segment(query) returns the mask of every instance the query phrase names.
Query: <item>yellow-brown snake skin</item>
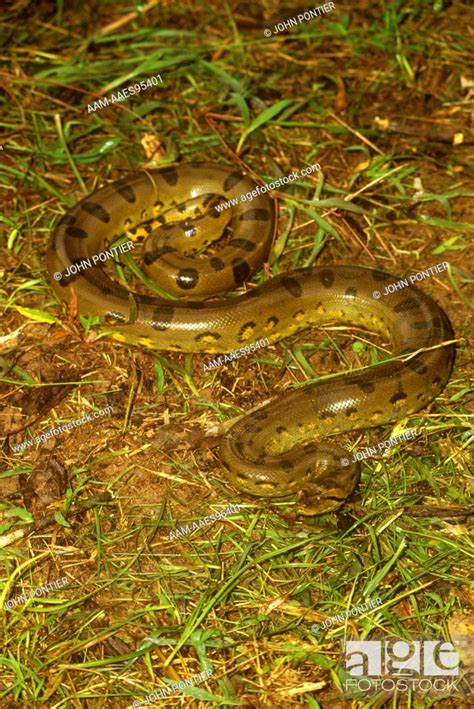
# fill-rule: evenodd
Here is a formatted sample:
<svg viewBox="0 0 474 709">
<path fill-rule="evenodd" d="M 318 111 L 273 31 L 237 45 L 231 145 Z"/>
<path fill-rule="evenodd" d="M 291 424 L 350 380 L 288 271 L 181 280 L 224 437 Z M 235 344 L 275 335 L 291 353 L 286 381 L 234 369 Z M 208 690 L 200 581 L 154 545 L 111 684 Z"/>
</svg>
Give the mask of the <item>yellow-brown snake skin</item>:
<svg viewBox="0 0 474 709">
<path fill-rule="evenodd" d="M 314 267 L 284 273 L 240 296 L 203 302 L 202 297 L 235 288 L 256 272 L 269 253 L 275 219 L 272 201 L 264 194 L 220 212 L 215 207 L 256 187 L 238 172 L 219 165 L 193 164 L 139 172 L 94 191 L 63 216 L 54 232 L 47 259 L 52 286 L 61 299 L 69 301 L 74 289 L 80 314 L 98 315 L 116 339 L 157 349 L 190 352 L 225 353 L 264 336 L 272 343 L 305 328 L 341 321 L 381 333 L 391 341 L 394 358 L 375 367 L 280 394 L 274 401 L 238 421 L 225 435 L 220 450 L 221 462 L 232 482 L 247 494 L 274 498 L 299 492 L 297 511 L 308 516 L 334 510 L 352 493 L 359 479 L 359 466 L 344 449 L 330 442 L 312 442 L 336 433 L 390 423 L 423 408 L 443 390 L 450 376 L 454 360 L 453 330 L 444 311 L 429 297 L 412 285 L 376 300 L 372 293 L 398 281 L 397 277 L 381 271 L 357 266 Z M 110 279 L 99 265 L 83 268 L 77 265 L 104 250 L 128 229 L 142 223 L 147 238 L 142 268 L 167 291 L 181 297 L 181 301 L 135 294 Z M 199 252 L 211 245 L 213 256 L 205 257 Z"/>
</svg>

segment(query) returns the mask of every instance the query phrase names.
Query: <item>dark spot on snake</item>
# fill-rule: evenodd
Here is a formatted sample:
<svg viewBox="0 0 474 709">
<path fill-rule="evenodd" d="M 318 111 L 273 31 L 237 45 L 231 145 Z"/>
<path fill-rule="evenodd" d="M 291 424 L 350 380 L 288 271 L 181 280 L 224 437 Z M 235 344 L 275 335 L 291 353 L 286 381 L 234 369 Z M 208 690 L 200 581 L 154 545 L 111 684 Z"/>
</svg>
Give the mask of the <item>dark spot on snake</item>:
<svg viewBox="0 0 474 709">
<path fill-rule="evenodd" d="M 176 249 L 168 245 L 164 245 L 156 249 L 154 249 L 145 253 L 143 259 L 146 266 L 151 264 L 162 256 L 169 253 L 176 251 Z"/>
<path fill-rule="evenodd" d="M 329 288 L 333 286 L 334 282 L 334 272 L 329 269 L 323 269 L 323 270 L 319 272 L 319 278 L 322 284 L 325 288 Z"/>
<path fill-rule="evenodd" d="M 212 257 L 211 259 L 210 257 L 210 264 L 211 268 L 215 271 L 220 271 L 224 269 L 225 268 L 225 264 L 220 258 L 216 257 Z"/>
<path fill-rule="evenodd" d="M 247 321 L 249 322 L 244 323 L 239 330 L 238 334 L 238 338 L 239 342 L 240 342 L 243 335 L 248 328 L 254 329 L 256 327 L 256 323 L 252 321 Z"/>
<path fill-rule="evenodd" d="M 407 311 L 420 308 L 420 302 L 417 298 L 408 297 L 403 300 L 394 307 L 394 312 L 401 313 L 407 312 Z"/>
<path fill-rule="evenodd" d="M 114 311 L 107 311 L 105 315 L 104 319 L 107 324 L 114 325 L 118 323 L 127 323 L 127 317 L 121 313 Z"/>
<path fill-rule="evenodd" d="M 320 419 L 323 420 L 330 419 L 335 417 L 335 413 L 330 411 L 323 411 L 319 416 Z"/>
<path fill-rule="evenodd" d="M 84 230 L 79 227 L 73 226 L 72 225 L 67 227 L 66 232 L 67 235 L 72 237 L 73 238 L 88 238 L 89 234 Z"/>
<path fill-rule="evenodd" d="M 154 206 L 164 207 L 164 202 L 159 199 L 157 199 L 154 203 L 153 207 Z"/>
<path fill-rule="evenodd" d="M 258 411 L 254 413 L 253 412 L 252 417 L 255 419 L 261 421 L 259 420 L 264 420 L 268 417 L 268 413 L 265 411 Z"/>
<path fill-rule="evenodd" d="M 204 302 L 202 301 L 191 301 L 186 303 L 186 307 L 187 307 L 194 310 L 200 309 L 204 309 L 206 306 Z"/>
<path fill-rule="evenodd" d="M 190 238 L 196 235 L 198 230 L 194 227 L 188 222 L 180 222 L 179 225 L 183 232 L 185 232 L 186 236 Z"/>
<path fill-rule="evenodd" d="M 242 484 L 246 483 L 248 480 L 248 476 L 243 473 L 239 473 L 236 475 L 236 479 Z"/>
<path fill-rule="evenodd" d="M 67 276 L 63 276 L 60 281 L 58 281 L 59 285 L 63 287 L 66 287 L 70 285 L 74 282 L 82 275 L 79 271 L 78 273 L 74 274 L 70 274 Z"/>
<path fill-rule="evenodd" d="M 255 209 L 250 209 L 244 212 L 239 218 L 240 221 L 254 220 L 259 221 L 270 221 L 270 213 L 268 210 L 260 208 L 253 208 Z"/>
<path fill-rule="evenodd" d="M 271 317 L 267 319 L 267 324 L 275 326 L 278 324 L 279 320 L 279 318 L 275 316 L 271 316 Z"/>
<path fill-rule="evenodd" d="M 230 241 L 229 244 L 230 245 L 248 252 L 253 252 L 256 248 L 256 244 L 250 240 L 239 238 L 235 238 Z"/>
<path fill-rule="evenodd" d="M 237 439 L 233 443 L 234 447 L 240 456 L 244 457 L 244 446 L 243 442 Z"/>
<path fill-rule="evenodd" d="M 377 282 L 381 282 L 389 280 L 391 276 L 382 271 L 378 270 L 373 270 L 371 271 L 373 280 Z"/>
<path fill-rule="evenodd" d="M 357 288 L 353 287 L 348 287 L 345 292 L 345 296 L 350 297 L 356 297 L 357 295 Z"/>
<path fill-rule="evenodd" d="M 174 306 L 165 304 L 154 307 L 152 315 L 152 320 L 149 322 L 152 328 L 159 331 L 163 331 L 168 329 L 173 318 L 175 310 Z"/>
<path fill-rule="evenodd" d="M 208 193 L 204 195 L 201 195 L 202 199 L 202 205 L 206 207 L 210 204 L 219 204 L 219 198 L 217 198 L 215 194 L 211 193 Z"/>
<path fill-rule="evenodd" d="M 295 298 L 301 297 L 302 293 L 302 289 L 299 283 L 295 278 L 289 277 L 282 277 L 281 283 L 286 290 Z"/>
<path fill-rule="evenodd" d="M 297 318 L 298 316 L 305 315 L 304 310 L 300 309 L 293 314 L 293 318 Z"/>
<path fill-rule="evenodd" d="M 252 424 L 247 425 L 247 432 L 254 433 L 259 433 L 263 430 L 262 427 L 254 423 L 250 423 Z"/>
<path fill-rule="evenodd" d="M 195 342 L 199 342 L 208 338 L 213 338 L 215 342 L 216 341 L 220 339 L 221 339 L 221 334 L 209 331 L 208 331 L 205 332 L 200 334 L 195 337 Z"/>
<path fill-rule="evenodd" d="M 71 225 L 75 223 L 76 223 L 76 217 L 70 214 L 64 214 L 59 223 L 60 224 L 64 224 Z"/>
<path fill-rule="evenodd" d="M 246 298 L 255 298 L 259 296 L 259 293 L 257 288 L 253 288 L 252 290 L 247 291 L 243 297 Z"/>
<path fill-rule="evenodd" d="M 436 385 L 440 384 L 442 380 L 441 377 L 437 376 L 432 380 L 432 384 Z"/>
<path fill-rule="evenodd" d="M 365 381 L 359 381 L 361 382 L 357 382 L 357 386 L 363 391 L 366 393 L 371 393 L 375 390 L 375 386 L 373 382 L 368 381 L 364 382 Z"/>
<path fill-rule="evenodd" d="M 389 401 L 391 404 L 395 404 L 399 401 L 405 400 L 406 399 L 408 395 L 401 391 L 396 393 L 391 397 Z"/>
<path fill-rule="evenodd" d="M 283 459 L 280 464 L 280 467 L 284 470 L 289 470 L 294 468 L 294 464 L 290 461 L 285 459 Z"/>
<path fill-rule="evenodd" d="M 353 414 L 357 414 L 358 413 L 358 409 L 355 407 L 351 407 L 346 410 L 345 413 L 346 416 L 349 416 Z"/>
<path fill-rule="evenodd" d="M 224 191 L 227 192 L 235 186 L 240 182 L 245 179 L 241 173 L 237 171 L 232 171 L 226 178 L 224 182 Z"/>
<path fill-rule="evenodd" d="M 100 290 L 102 294 L 109 295 L 113 295 L 118 297 L 122 299 L 125 298 L 128 302 L 129 292 L 120 286 L 115 284 L 108 279 L 106 280 L 102 280 L 100 284 Z"/>
<path fill-rule="evenodd" d="M 412 323 L 411 324 L 411 328 L 417 330 L 417 331 L 424 330 L 429 328 L 429 324 L 425 321 L 417 321 Z"/>
<path fill-rule="evenodd" d="M 287 431 L 286 427 L 280 425 L 276 428 L 276 432 L 280 434 L 286 431 Z"/>
<path fill-rule="evenodd" d="M 410 359 L 405 362 L 406 366 L 410 368 L 413 371 L 420 375 L 424 375 L 428 371 L 428 367 L 423 362 L 420 355 L 412 359 Z"/>
<path fill-rule="evenodd" d="M 104 223 L 108 223 L 110 220 L 110 214 L 99 204 L 89 201 L 87 201 L 82 203 L 81 207 L 83 211 L 93 216 Z"/>
<path fill-rule="evenodd" d="M 186 204 L 184 203 L 182 203 L 178 205 L 177 208 L 176 208 L 179 213 L 185 213 L 186 211 Z"/>
<path fill-rule="evenodd" d="M 177 184 L 178 180 L 178 173 L 175 167 L 166 168 L 160 171 L 160 174 L 167 183 L 168 185 L 173 186 Z"/>
<path fill-rule="evenodd" d="M 188 290 L 193 288 L 197 285 L 199 278 L 199 274 L 197 270 L 192 268 L 185 269 L 181 269 L 178 273 L 176 278 L 176 282 L 179 288 L 184 290 Z"/>
<path fill-rule="evenodd" d="M 134 190 L 130 186 L 120 182 L 116 182 L 111 185 L 116 192 L 126 201 L 129 203 L 134 203 L 136 200 L 136 196 Z"/>
<path fill-rule="evenodd" d="M 240 283 L 246 280 L 249 276 L 251 272 L 251 269 L 249 265 L 245 260 L 240 258 L 232 259 L 232 266 L 234 279 L 235 283 Z"/>
</svg>

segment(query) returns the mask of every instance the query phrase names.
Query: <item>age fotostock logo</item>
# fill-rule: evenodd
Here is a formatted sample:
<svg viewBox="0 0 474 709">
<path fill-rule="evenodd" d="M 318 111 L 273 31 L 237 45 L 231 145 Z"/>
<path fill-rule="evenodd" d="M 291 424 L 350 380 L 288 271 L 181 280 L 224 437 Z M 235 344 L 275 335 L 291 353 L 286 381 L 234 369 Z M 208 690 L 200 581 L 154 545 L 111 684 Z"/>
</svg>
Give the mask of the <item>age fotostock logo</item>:
<svg viewBox="0 0 474 709">
<path fill-rule="evenodd" d="M 452 678 L 459 675 L 459 656 L 452 643 L 441 640 L 409 641 L 394 639 L 386 640 L 348 641 L 346 645 L 345 668 L 350 676 L 343 682 L 344 690 L 368 693 L 379 691 L 390 692 L 411 690 L 417 692 L 449 692 L 454 690 L 458 694 L 456 683 Z"/>
</svg>

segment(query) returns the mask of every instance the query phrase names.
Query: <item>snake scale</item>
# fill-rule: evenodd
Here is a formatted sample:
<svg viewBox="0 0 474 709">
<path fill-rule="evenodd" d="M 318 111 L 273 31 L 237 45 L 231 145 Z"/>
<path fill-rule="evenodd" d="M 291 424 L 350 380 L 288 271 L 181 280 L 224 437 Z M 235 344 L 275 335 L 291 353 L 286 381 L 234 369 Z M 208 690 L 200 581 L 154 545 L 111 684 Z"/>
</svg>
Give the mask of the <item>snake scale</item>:
<svg viewBox="0 0 474 709">
<path fill-rule="evenodd" d="M 252 276 L 269 254 L 275 222 L 273 203 L 264 193 L 244 202 L 237 199 L 256 186 L 249 178 L 228 167 L 196 163 L 161 169 L 141 170 L 95 191 L 66 212 L 55 228 L 46 258 L 53 289 L 65 302 L 74 297 L 80 314 L 99 316 L 106 329 L 118 340 L 161 350 L 184 352 L 226 353 L 264 335 L 272 343 L 305 328 L 341 321 L 380 333 L 392 343 L 392 359 L 371 368 L 285 392 L 232 426 L 221 441 L 220 461 L 232 483 L 247 494 L 275 498 L 298 492 L 297 512 L 308 516 L 337 509 L 353 491 L 359 480 L 359 463 L 347 459 L 347 451 L 331 441 L 313 442 L 337 433 L 393 422 L 426 406 L 443 390 L 450 376 L 454 361 L 453 329 L 445 313 L 431 298 L 412 285 L 375 300 L 372 293 L 398 280 L 395 275 L 360 266 L 311 267 L 283 273 L 237 297 L 205 300 L 207 296 L 234 289 Z M 142 269 L 176 299 L 134 293 L 109 278 L 101 265 L 80 267 L 134 227 L 145 239 Z M 217 207 L 235 200 L 232 208 Z"/>
</svg>

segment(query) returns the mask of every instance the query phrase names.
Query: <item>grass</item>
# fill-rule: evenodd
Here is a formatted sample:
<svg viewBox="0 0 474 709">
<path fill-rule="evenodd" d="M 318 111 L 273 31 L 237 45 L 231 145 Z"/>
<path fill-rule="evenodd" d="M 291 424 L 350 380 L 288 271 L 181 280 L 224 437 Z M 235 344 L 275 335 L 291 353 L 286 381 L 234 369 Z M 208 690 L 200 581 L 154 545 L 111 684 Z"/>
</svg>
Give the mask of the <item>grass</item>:
<svg viewBox="0 0 474 709">
<path fill-rule="evenodd" d="M 2 636 L 0 696 L 2 707 L 125 707 L 170 684 L 211 668 L 210 679 L 156 701 L 163 707 L 290 707 L 467 706 L 468 699 L 437 696 L 343 696 L 344 644 L 350 639 L 442 639 L 455 642 L 462 658 L 460 691 L 467 696 L 474 666 L 465 645 L 472 630 L 469 470 L 469 327 L 473 224 L 469 211 L 473 193 L 468 121 L 466 4 L 442 2 L 336 4 L 336 12 L 265 39 L 263 31 L 297 12 L 291 3 L 269 4 L 61 3 L 27 3 L 9 6 L 3 17 L 5 91 L 1 98 L 1 286 L 0 376 L 2 383 L 0 497 L 1 604 L 66 575 L 67 586 L 1 611 Z M 235 418 L 282 390 L 379 361 L 382 342 L 352 328 L 329 327 L 319 334 L 304 332 L 230 365 L 202 371 L 210 356 L 144 351 L 102 337 L 93 318 L 75 318 L 55 301 L 47 280 L 43 254 L 57 216 L 94 188 L 139 166 L 158 166 L 194 160 L 246 166 L 254 176 L 268 180 L 319 161 L 322 169 L 279 194 L 280 219 L 273 253 L 255 283 L 286 270 L 316 264 L 349 263 L 380 267 L 402 277 L 446 260 L 450 270 L 421 284 L 448 312 L 459 341 L 456 367 L 447 388 L 429 408 L 393 426 L 343 436 L 350 451 L 361 450 L 408 428 L 418 428 L 419 437 L 362 463 L 362 482 L 339 513 L 312 519 L 295 519 L 292 502 L 246 499 L 226 484 L 217 459 L 217 437 Z M 15 454 L 12 446 L 109 404 L 114 413 Z M 139 80 L 160 73 L 164 84 L 104 109 L 88 113 L 89 104 Z M 243 505 L 239 512 L 172 541 L 168 533 L 233 504 Z M 44 475 L 52 486 L 62 470 L 66 480 L 60 494 L 46 504 L 38 495 L 27 503 L 32 477 Z M 378 596 L 383 603 L 366 612 L 312 633 L 311 627 Z M 375 119 L 409 122 L 420 134 L 409 136 L 378 128 Z M 465 133 L 464 143 L 455 145 L 432 140 L 432 129 Z M 138 269 L 118 272 L 125 283 Z"/>
</svg>

